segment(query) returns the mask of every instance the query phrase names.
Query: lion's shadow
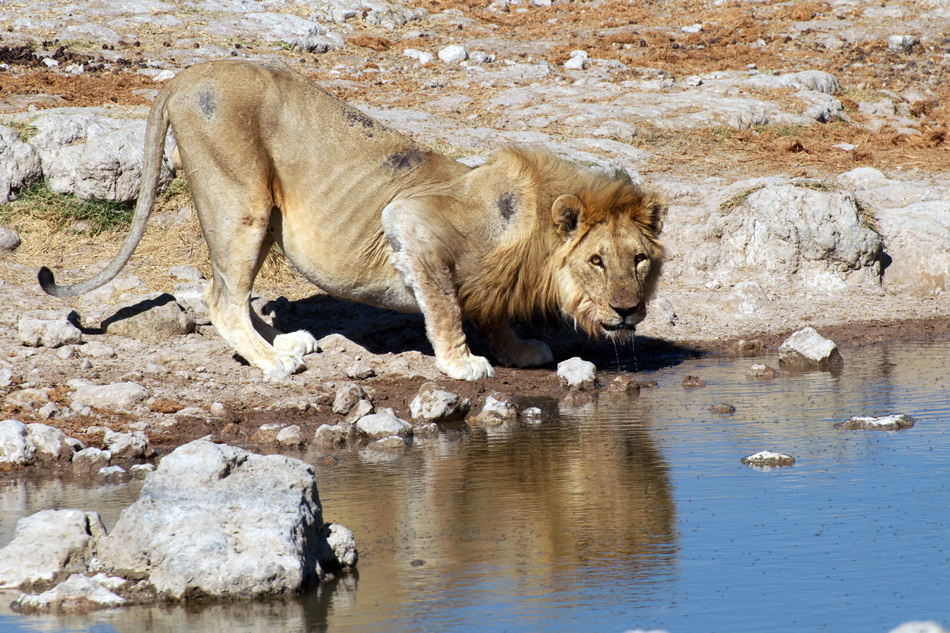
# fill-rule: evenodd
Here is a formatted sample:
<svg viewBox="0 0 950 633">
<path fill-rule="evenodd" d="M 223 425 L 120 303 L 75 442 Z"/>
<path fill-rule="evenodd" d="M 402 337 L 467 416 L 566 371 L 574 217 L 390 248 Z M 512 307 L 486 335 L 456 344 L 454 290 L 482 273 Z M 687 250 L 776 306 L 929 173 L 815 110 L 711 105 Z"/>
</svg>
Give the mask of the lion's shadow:
<svg viewBox="0 0 950 633">
<path fill-rule="evenodd" d="M 283 297 L 262 305 L 262 313 L 272 316 L 274 327 L 285 332 L 305 329 L 318 339 L 337 332 L 375 354 L 415 351 L 432 356 L 433 350 L 426 336 L 422 314 L 405 314 L 367 305 L 341 300 L 322 294 L 296 301 L 290 301 Z M 634 342 L 616 344 L 608 340 L 594 340 L 558 319 L 548 318 L 529 324 L 518 324 L 514 326 L 520 336 L 544 341 L 551 347 L 556 362 L 575 356 L 589 360 L 604 369 L 619 371 L 639 371 L 673 365 L 699 354 L 696 350 L 653 337 L 637 336 Z M 488 346 L 471 324 L 466 324 L 465 331 L 470 347 L 474 353 L 492 358 Z"/>
</svg>

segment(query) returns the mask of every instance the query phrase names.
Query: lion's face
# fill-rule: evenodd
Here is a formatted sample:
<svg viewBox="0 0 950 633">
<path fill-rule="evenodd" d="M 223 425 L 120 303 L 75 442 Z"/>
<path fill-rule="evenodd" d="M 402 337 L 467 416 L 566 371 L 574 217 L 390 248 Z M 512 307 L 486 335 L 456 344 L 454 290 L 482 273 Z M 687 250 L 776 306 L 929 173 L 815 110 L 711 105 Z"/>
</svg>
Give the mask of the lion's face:
<svg viewBox="0 0 950 633">
<path fill-rule="evenodd" d="M 589 211 L 575 196 L 561 196 L 552 209 L 558 229 L 564 240 L 564 254 L 558 276 L 561 304 L 566 316 L 575 320 L 577 325 L 592 335 L 625 338 L 632 336 L 636 325 L 645 318 L 647 301 L 653 296 L 662 263 L 663 251 L 657 239 L 667 205 L 657 196 L 637 196 L 632 206 L 600 213 Z"/>
</svg>

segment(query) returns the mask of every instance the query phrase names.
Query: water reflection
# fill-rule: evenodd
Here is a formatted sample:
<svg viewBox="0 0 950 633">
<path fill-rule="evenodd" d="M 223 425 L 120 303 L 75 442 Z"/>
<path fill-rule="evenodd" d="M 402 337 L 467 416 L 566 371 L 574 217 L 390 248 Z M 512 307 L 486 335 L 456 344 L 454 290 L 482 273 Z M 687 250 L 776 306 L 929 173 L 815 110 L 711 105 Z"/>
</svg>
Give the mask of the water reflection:
<svg viewBox="0 0 950 633">
<path fill-rule="evenodd" d="M 0 630 L 59 630 L 70 627 L 122 631 L 512 631 L 619 631 L 654 627 L 675 631 L 754 630 L 765 619 L 796 630 L 885 630 L 911 619 L 950 620 L 944 596 L 950 591 L 950 502 L 945 492 L 950 484 L 950 343 L 878 346 L 849 352 L 841 374 L 805 373 L 762 382 L 745 375 L 751 364 L 775 359 L 689 359 L 676 366 L 640 373 L 637 378 L 658 380 L 659 387 L 636 398 L 606 397 L 578 407 L 538 402 L 551 415 L 543 423 L 467 435 L 451 433 L 394 456 L 366 450 L 341 453 L 337 465 L 315 465 L 326 519 L 352 528 L 360 546 L 360 575 L 287 600 L 188 607 L 137 608 L 70 619 L 14 617 L 0 604 Z M 49 507 L 79 507 L 102 512 L 108 526 L 137 494 L 137 488 L 78 489 L 56 481 L 0 484 L 0 546 L 10 540 L 16 518 Z M 914 414 L 919 424 L 911 431 L 891 433 L 837 431 L 832 424 L 857 414 Z M 740 465 L 739 458 L 762 449 L 785 451 L 799 460 L 793 468 L 762 472 Z M 700 375 L 708 387 L 686 390 L 680 385 L 685 374 Z M 725 401 L 737 407 L 733 415 L 711 414 L 708 406 Z"/>
</svg>

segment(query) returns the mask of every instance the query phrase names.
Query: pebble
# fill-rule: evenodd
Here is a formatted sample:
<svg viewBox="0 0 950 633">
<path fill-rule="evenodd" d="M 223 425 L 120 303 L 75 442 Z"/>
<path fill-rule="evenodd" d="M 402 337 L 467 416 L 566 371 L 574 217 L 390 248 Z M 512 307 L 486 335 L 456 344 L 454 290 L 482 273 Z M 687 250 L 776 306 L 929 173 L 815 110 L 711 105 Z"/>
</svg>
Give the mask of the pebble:
<svg viewBox="0 0 950 633">
<path fill-rule="evenodd" d="M 582 70 L 586 69 L 589 56 L 585 51 L 580 50 L 576 50 L 571 52 L 569 60 L 564 63 L 565 68 L 573 70 Z"/>
<path fill-rule="evenodd" d="M 706 382 L 697 376 L 692 375 L 688 375 L 684 377 L 682 383 L 682 387 L 687 389 L 692 388 L 701 388 L 706 386 Z"/>
<path fill-rule="evenodd" d="M 735 413 L 736 409 L 735 406 L 729 404 L 723 403 L 718 403 L 709 407 L 709 411 L 713 413 L 722 414 L 730 414 Z"/>
<path fill-rule="evenodd" d="M 917 45 L 919 41 L 917 37 L 910 35 L 893 35 L 888 38 L 888 48 L 893 51 L 906 51 Z"/>
</svg>

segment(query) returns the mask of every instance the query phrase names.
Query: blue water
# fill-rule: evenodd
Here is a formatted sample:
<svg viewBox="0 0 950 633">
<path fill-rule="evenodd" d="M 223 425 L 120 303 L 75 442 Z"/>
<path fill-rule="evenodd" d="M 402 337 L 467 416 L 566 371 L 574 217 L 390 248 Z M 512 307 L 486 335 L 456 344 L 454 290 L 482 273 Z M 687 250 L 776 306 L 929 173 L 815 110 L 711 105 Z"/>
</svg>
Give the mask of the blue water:
<svg viewBox="0 0 950 633">
<path fill-rule="evenodd" d="M 359 577 L 287 601 L 211 606 L 199 609 L 139 608 L 74 618 L 23 618 L 0 611 L 0 630 L 193 631 L 504 631 L 517 632 L 665 630 L 672 632 L 757 631 L 887 631 L 909 620 L 931 620 L 950 626 L 950 343 L 880 344 L 846 352 L 843 373 L 803 373 L 763 382 L 746 377 L 753 362 L 778 366 L 774 358 L 718 360 L 694 359 L 636 377 L 659 382 L 636 399 L 603 396 L 596 402 L 568 407 L 547 401 L 545 422 L 461 437 L 448 435 L 395 457 L 355 451 L 341 454 L 337 466 L 316 466 L 325 518 L 352 528 L 360 548 Z M 915 428 L 898 432 L 842 431 L 832 425 L 852 416 L 908 413 L 917 419 Z M 766 449 L 791 454 L 797 461 L 792 467 L 764 470 L 741 465 L 741 457 Z M 0 546 L 9 540 L 18 514 L 8 490 L 0 486 Z M 684 389 L 680 383 L 688 373 L 706 380 L 704 389 Z M 721 402 L 736 406 L 734 415 L 711 414 L 708 406 Z M 19 515 L 43 509 L 34 502 Z M 99 509 L 86 499 L 83 508 Z"/>
</svg>

